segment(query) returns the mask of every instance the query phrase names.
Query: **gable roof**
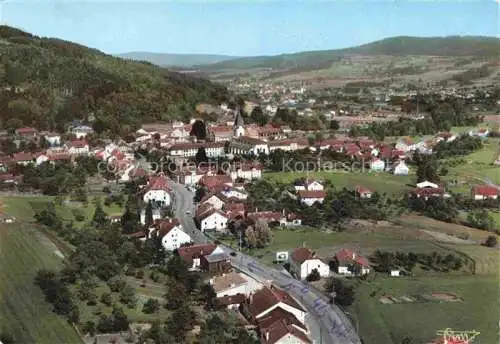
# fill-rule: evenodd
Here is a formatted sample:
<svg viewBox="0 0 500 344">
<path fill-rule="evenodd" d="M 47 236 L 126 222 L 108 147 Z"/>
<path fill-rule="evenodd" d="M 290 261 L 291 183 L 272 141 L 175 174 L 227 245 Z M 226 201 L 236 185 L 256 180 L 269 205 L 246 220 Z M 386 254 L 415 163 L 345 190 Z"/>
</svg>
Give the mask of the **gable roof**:
<svg viewBox="0 0 500 344">
<path fill-rule="evenodd" d="M 326 194 L 326 192 L 322 190 L 299 190 L 298 193 L 301 199 L 320 199 L 325 198 Z"/>
<path fill-rule="evenodd" d="M 253 316 L 256 317 L 265 311 L 281 302 L 301 311 L 306 312 L 288 293 L 273 286 L 269 287 L 265 287 L 257 291 L 252 297 L 249 305 L 249 309 Z"/>
<path fill-rule="evenodd" d="M 260 329 L 266 329 L 272 326 L 278 321 L 284 321 L 288 325 L 293 325 L 298 327 L 307 332 L 306 326 L 299 321 L 293 314 L 287 311 L 280 308 L 275 308 L 270 312 L 257 320 L 258 325 Z"/>
<path fill-rule="evenodd" d="M 85 140 L 75 140 L 68 142 L 68 144 L 69 147 L 78 148 L 85 148 L 83 147 L 88 146 L 88 142 Z"/>
<path fill-rule="evenodd" d="M 201 258 L 202 256 L 211 254 L 218 246 L 215 244 L 196 244 L 198 245 L 187 246 L 178 248 L 177 251 L 180 257 L 187 263 L 191 265 L 195 258 Z"/>
<path fill-rule="evenodd" d="M 156 231 L 156 235 L 161 238 L 168 234 L 171 230 L 180 225 L 179 221 L 176 219 L 165 219 L 158 221 L 155 225 Z"/>
<path fill-rule="evenodd" d="M 196 218 L 199 222 L 200 221 L 209 217 L 215 214 L 218 214 L 223 217 L 227 219 L 228 218 L 226 214 L 217 209 L 213 208 L 201 214 L 196 216 Z"/>
<path fill-rule="evenodd" d="M 210 189 L 212 189 L 220 185 L 228 184 L 232 184 L 232 180 L 230 176 L 226 175 L 215 175 L 211 176 L 207 175 L 203 175 L 205 176 L 201 177 L 198 183 L 199 184 L 206 187 Z"/>
<path fill-rule="evenodd" d="M 248 283 L 238 272 L 232 271 L 232 272 L 215 277 L 211 280 L 211 284 L 215 292 L 218 293 L 234 287 L 236 287 Z"/>
<path fill-rule="evenodd" d="M 295 249 L 294 249 L 291 254 L 292 259 L 296 262 L 300 264 L 304 263 L 306 260 L 313 259 L 315 255 L 313 251 L 308 248 L 304 247 L 300 247 Z"/>
<path fill-rule="evenodd" d="M 275 344 L 287 335 L 292 336 L 300 340 L 302 344 L 312 344 L 311 340 L 302 332 L 296 328 L 292 325 L 287 325 L 286 321 L 282 320 L 283 321 L 277 321 L 269 327 L 265 329 L 261 329 L 263 336 L 263 344 Z"/>
<path fill-rule="evenodd" d="M 497 196 L 500 192 L 498 189 L 492 186 L 488 185 L 482 185 L 478 186 L 475 186 L 473 189 L 473 194 L 475 195 L 479 195 L 487 197 Z"/>
</svg>

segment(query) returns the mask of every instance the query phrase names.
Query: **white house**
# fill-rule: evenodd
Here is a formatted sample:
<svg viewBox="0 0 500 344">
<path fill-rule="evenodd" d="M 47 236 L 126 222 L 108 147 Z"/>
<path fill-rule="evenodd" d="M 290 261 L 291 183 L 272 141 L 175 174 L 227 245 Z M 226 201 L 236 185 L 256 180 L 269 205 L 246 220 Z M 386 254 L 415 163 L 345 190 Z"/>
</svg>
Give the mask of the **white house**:
<svg viewBox="0 0 500 344">
<path fill-rule="evenodd" d="M 243 200 L 247 199 L 248 196 L 246 192 L 233 187 L 228 186 L 224 186 L 220 192 L 222 195 L 228 198 L 232 198 L 233 197 L 238 199 Z"/>
<path fill-rule="evenodd" d="M 169 219 L 160 221 L 155 227 L 156 229 L 152 235 L 156 235 L 157 237 L 161 238 L 161 242 L 163 247 L 166 251 L 172 251 L 179 248 L 181 245 L 189 243 L 192 241 L 189 235 L 183 231 L 182 225 L 175 219 Z"/>
<path fill-rule="evenodd" d="M 474 200 L 499 199 L 498 198 L 499 193 L 500 195 L 500 188 L 494 186 L 485 185 L 481 185 L 473 187 L 472 192 L 472 196 Z"/>
<path fill-rule="evenodd" d="M 240 154 L 247 155 L 252 155 L 257 156 L 262 154 L 267 155 L 269 154 L 269 148 L 268 143 L 264 141 L 256 138 L 245 136 L 240 136 L 230 142 L 229 147 L 229 152 L 236 155 Z"/>
<path fill-rule="evenodd" d="M 235 180 L 239 178 L 246 180 L 251 180 L 260 179 L 262 176 L 262 168 L 259 166 L 237 166 L 234 170 L 230 170 L 229 174 L 232 180 Z"/>
<path fill-rule="evenodd" d="M 212 205 L 212 207 L 218 210 L 220 210 L 223 208 L 224 204 L 224 202 L 222 198 L 216 194 L 212 194 L 212 195 L 205 196 L 200 202 L 200 204 L 204 204 L 207 203 Z"/>
<path fill-rule="evenodd" d="M 68 152 L 71 155 L 88 155 L 89 151 L 89 145 L 87 141 L 85 140 L 75 140 L 68 142 L 66 145 Z"/>
<path fill-rule="evenodd" d="M 480 137 L 480 138 L 484 138 L 488 136 L 490 132 L 489 133 L 489 129 L 485 128 L 482 128 L 476 131 L 473 130 L 469 131 L 469 136 Z"/>
<path fill-rule="evenodd" d="M 337 266 L 337 273 L 345 275 L 365 275 L 370 273 L 370 265 L 368 260 L 352 251 L 347 249 L 343 249 L 335 254 L 335 262 Z"/>
<path fill-rule="evenodd" d="M 225 296 L 232 296 L 240 294 L 247 295 L 252 291 L 248 289 L 248 281 L 244 278 L 237 272 L 233 271 L 228 273 L 213 277 L 209 279 L 209 283 L 213 288 L 218 299 Z"/>
<path fill-rule="evenodd" d="M 304 247 L 300 247 L 293 250 L 290 256 L 290 266 L 292 271 L 296 274 L 297 278 L 302 280 L 306 279 L 309 274 L 315 269 L 318 271 L 321 277 L 328 277 L 330 273 L 329 265 L 325 263 L 315 256 L 315 253 L 308 248 Z"/>
<path fill-rule="evenodd" d="M 428 181 L 427 180 L 416 184 L 417 188 L 432 188 L 436 189 L 439 188 L 439 185 L 436 184 Z"/>
<path fill-rule="evenodd" d="M 374 192 L 374 191 L 363 186 L 359 185 L 357 185 L 355 191 L 356 193 L 360 198 L 365 199 L 371 198 Z"/>
<path fill-rule="evenodd" d="M 308 190 L 302 190 L 298 192 L 299 198 L 301 202 L 311 207 L 314 203 L 318 202 L 319 203 L 323 203 L 326 193 L 325 191 L 315 190 L 310 191 Z"/>
<path fill-rule="evenodd" d="M 249 303 L 248 307 L 253 319 L 259 320 L 274 310 L 279 308 L 294 315 L 300 323 L 304 324 L 306 315 L 307 313 L 302 306 L 286 292 L 271 285 L 270 288 L 266 286 L 254 293 L 251 293 L 249 297 Z"/>
<path fill-rule="evenodd" d="M 303 190 L 312 191 L 322 191 L 324 190 L 324 186 L 319 182 L 315 180 L 306 180 L 302 182 L 298 182 L 294 187 L 296 191 L 305 191 Z"/>
<path fill-rule="evenodd" d="M 409 173 L 409 169 L 405 162 L 402 160 L 400 160 L 398 164 L 394 167 L 394 175 L 408 175 Z"/>
<path fill-rule="evenodd" d="M 44 136 L 44 139 L 48 142 L 50 146 L 59 146 L 61 143 L 61 137 L 59 134 L 55 133 L 49 133 Z"/>
<path fill-rule="evenodd" d="M 411 139 L 411 138 L 406 137 L 401 139 L 396 143 L 395 148 L 396 150 L 400 150 L 406 153 L 412 151 L 416 149 L 416 146 Z"/>
<path fill-rule="evenodd" d="M 385 163 L 383 160 L 376 158 L 370 162 L 370 170 L 375 172 L 379 172 L 384 170 L 385 168 Z"/>
<path fill-rule="evenodd" d="M 161 209 L 153 207 L 152 210 L 152 217 L 153 221 L 160 220 L 162 217 Z M 146 223 L 146 210 L 144 209 L 142 209 L 140 215 L 140 223 L 143 225 L 147 224 Z"/>
<path fill-rule="evenodd" d="M 167 179 L 163 176 L 159 176 L 157 177 L 150 177 L 148 185 L 142 190 L 143 194 L 143 201 L 147 203 L 151 201 L 152 202 L 159 204 L 162 206 L 169 206 L 171 203 L 171 197 L 169 192 L 170 190 L 167 184 Z"/>
<path fill-rule="evenodd" d="M 92 128 L 90 126 L 84 125 L 79 125 L 77 126 L 76 126 L 71 129 L 71 133 L 75 135 L 77 139 L 81 139 L 94 132 Z"/>
<path fill-rule="evenodd" d="M 199 225 L 199 227 L 202 232 L 209 230 L 213 230 L 223 232 L 225 232 L 227 228 L 228 218 L 224 213 L 216 209 L 212 209 L 196 217 Z"/>
</svg>

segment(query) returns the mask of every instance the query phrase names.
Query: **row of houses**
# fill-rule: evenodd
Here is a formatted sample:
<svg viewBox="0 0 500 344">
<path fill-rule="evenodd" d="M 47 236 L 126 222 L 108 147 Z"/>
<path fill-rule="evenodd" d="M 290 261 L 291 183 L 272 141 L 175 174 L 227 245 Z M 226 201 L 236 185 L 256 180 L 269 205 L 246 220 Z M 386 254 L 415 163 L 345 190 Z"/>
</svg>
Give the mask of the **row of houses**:
<svg viewBox="0 0 500 344">
<path fill-rule="evenodd" d="M 309 337 L 309 330 L 305 323 L 307 312 L 293 297 L 284 290 L 276 287 L 270 282 L 261 283 L 246 275 L 232 269 L 229 257 L 222 248 L 214 244 L 200 244 L 181 247 L 177 250 L 178 255 L 187 263 L 191 270 L 202 270 L 210 274 L 207 281 L 213 288 L 216 295 L 216 304 L 219 308 L 241 313 L 249 323 L 257 328 L 261 344 L 313 344 Z"/>
</svg>

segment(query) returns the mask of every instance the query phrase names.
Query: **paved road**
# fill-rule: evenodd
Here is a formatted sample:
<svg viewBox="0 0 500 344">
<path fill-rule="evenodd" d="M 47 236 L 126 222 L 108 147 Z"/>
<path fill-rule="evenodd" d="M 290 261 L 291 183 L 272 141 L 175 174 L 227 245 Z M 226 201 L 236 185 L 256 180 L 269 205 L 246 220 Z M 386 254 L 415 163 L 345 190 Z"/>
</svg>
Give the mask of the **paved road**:
<svg viewBox="0 0 500 344">
<path fill-rule="evenodd" d="M 307 322 L 310 328 L 311 336 L 317 344 L 359 344 L 360 340 L 350 321 L 342 311 L 335 305 L 330 305 L 326 296 L 319 292 L 308 287 L 301 282 L 280 271 L 263 265 L 258 262 L 254 261 L 252 257 L 242 254 L 238 252 L 236 256 L 230 256 L 234 267 L 262 282 L 267 280 L 271 280 L 277 285 L 287 290 L 293 296 L 307 309 L 308 313 Z M 183 226 L 197 243 L 206 243 L 210 241 L 202 232 L 196 229 L 192 216 L 194 211 L 193 196 L 184 186 L 175 183 L 171 183 L 171 187 L 174 193 L 174 203 L 175 215 Z M 234 252 L 230 247 L 223 247 L 229 253 Z"/>
</svg>

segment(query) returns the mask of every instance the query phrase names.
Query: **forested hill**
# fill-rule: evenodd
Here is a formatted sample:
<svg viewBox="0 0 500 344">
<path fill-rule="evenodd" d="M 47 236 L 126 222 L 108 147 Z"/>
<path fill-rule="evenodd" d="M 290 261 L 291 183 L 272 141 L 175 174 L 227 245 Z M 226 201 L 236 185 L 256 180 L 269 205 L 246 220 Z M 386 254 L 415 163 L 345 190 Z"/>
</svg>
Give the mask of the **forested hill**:
<svg viewBox="0 0 500 344">
<path fill-rule="evenodd" d="M 107 132 L 123 135 L 139 127 L 143 121 L 185 119 L 193 114 L 196 104 L 201 102 L 216 103 L 228 99 L 228 91 L 224 87 L 205 80 L 184 75 L 144 62 L 134 62 L 111 56 L 94 49 L 58 39 L 38 37 L 7 26 L 0 26 L 0 119 L 2 128 L 13 128 L 21 126 L 33 126 L 39 129 L 62 131 L 71 120 L 95 118 L 93 125 L 97 132 Z"/>
<path fill-rule="evenodd" d="M 328 65 L 344 56 L 355 55 L 380 55 L 403 56 L 411 55 L 459 57 L 468 56 L 491 58 L 497 58 L 500 50 L 500 39 L 495 37 L 456 36 L 442 37 L 421 37 L 400 36 L 388 38 L 359 46 L 344 49 L 317 51 L 310 51 L 272 56 L 261 56 L 241 58 L 195 67 L 205 71 L 231 70 L 261 68 L 271 68 L 275 69 L 286 68 L 328 68 Z"/>
</svg>

